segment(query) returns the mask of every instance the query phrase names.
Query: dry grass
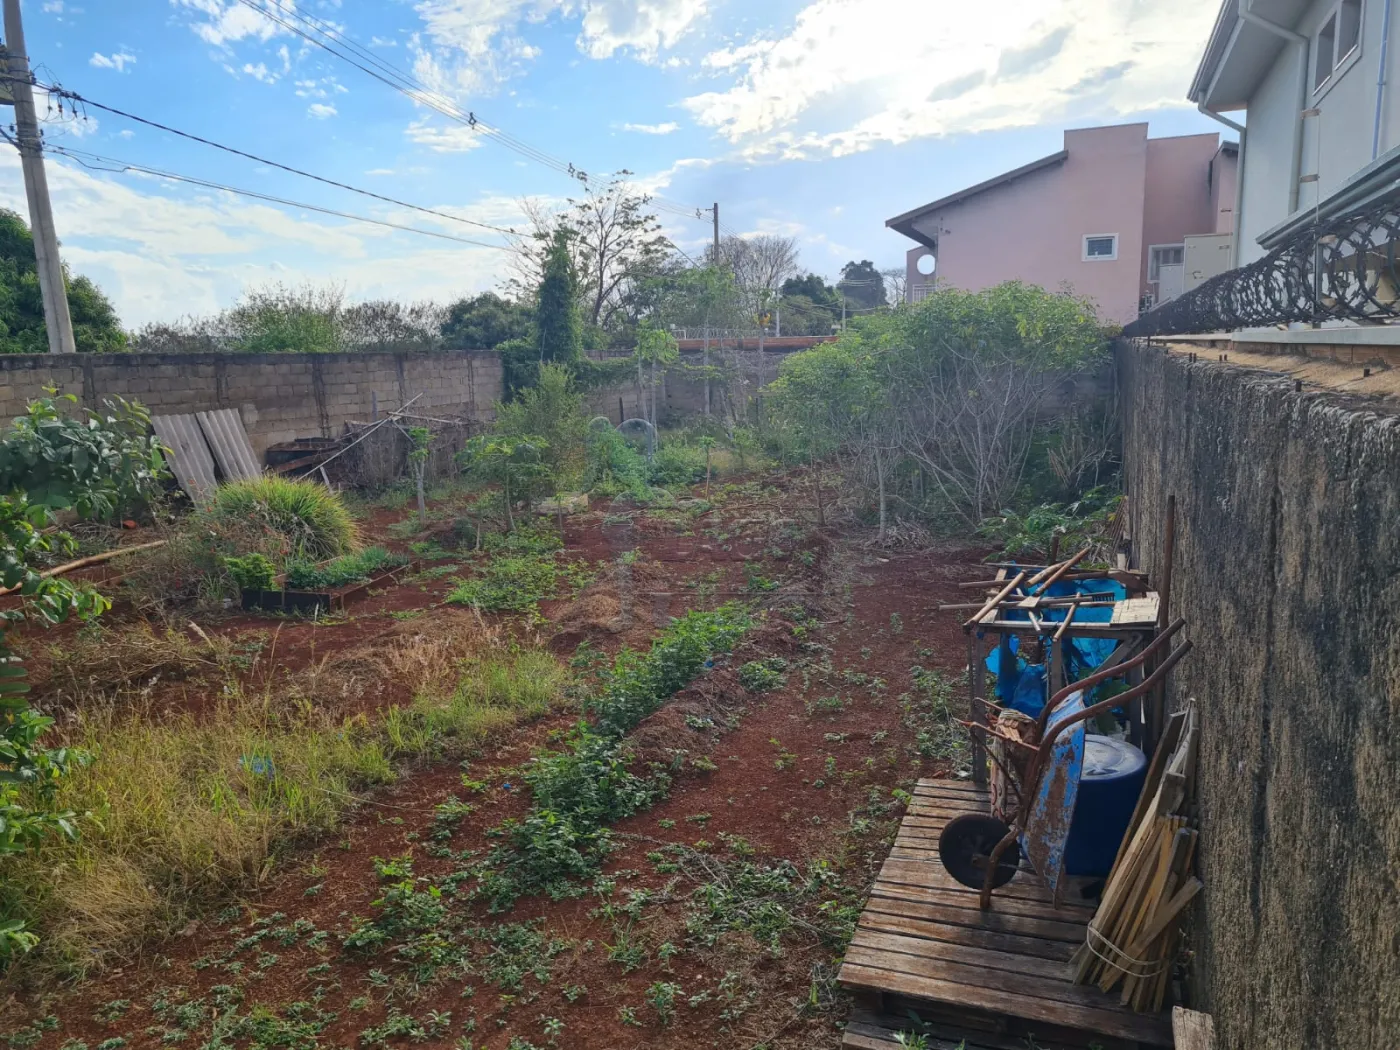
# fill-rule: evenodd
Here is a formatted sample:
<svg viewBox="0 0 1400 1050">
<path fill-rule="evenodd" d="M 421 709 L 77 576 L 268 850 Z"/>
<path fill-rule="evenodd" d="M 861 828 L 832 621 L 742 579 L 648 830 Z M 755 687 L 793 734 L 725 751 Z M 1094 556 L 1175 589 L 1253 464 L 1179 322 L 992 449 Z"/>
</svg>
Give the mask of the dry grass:
<svg viewBox="0 0 1400 1050">
<path fill-rule="evenodd" d="M 51 842 L 36 853 L 11 859 L 1 888 L 0 913 L 25 918 L 44 941 L 27 966 L 74 971 L 96 968 L 143 937 L 175 931 L 219 900 L 265 876 L 283 845 L 332 830 L 355 803 L 355 792 L 396 779 L 399 761 L 467 752 L 490 734 L 546 712 L 563 694 L 568 674 L 547 651 L 506 647 L 473 617 L 442 617 L 428 630 L 405 634 L 364 653 L 343 657 L 252 694 L 230 677 L 218 709 L 196 716 L 122 705 L 100 696 L 87 700 L 68 741 L 93 753 L 93 762 L 61 783 L 58 805 L 91 814 L 77 843 Z M 374 720 L 362 714 L 347 717 L 336 698 L 347 693 L 346 680 L 372 672 L 397 676 L 412 689 L 413 700 Z"/>
<path fill-rule="evenodd" d="M 83 629 L 61 645 L 50 646 L 47 653 L 49 686 L 83 695 L 104 694 L 142 688 L 156 679 L 181 679 L 217 670 L 225 665 L 233 649 L 231 640 L 216 636 L 200 636 L 173 628 L 158 629 L 143 621 L 134 624 L 110 627 L 96 623 Z"/>
</svg>

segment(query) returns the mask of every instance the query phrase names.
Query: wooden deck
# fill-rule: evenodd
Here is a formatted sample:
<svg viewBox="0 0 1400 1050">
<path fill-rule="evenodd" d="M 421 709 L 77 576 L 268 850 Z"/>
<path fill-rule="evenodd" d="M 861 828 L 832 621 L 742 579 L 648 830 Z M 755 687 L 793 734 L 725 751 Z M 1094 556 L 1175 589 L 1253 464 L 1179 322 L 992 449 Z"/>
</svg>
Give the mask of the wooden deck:
<svg viewBox="0 0 1400 1050">
<path fill-rule="evenodd" d="M 943 868 L 937 852 L 938 836 L 947 821 L 965 812 L 988 812 L 986 789 L 958 781 L 924 780 L 919 782 L 890 854 L 880 872 L 840 971 L 839 982 L 858 993 L 869 1012 L 854 1020 L 845 1045 L 856 1049 L 876 1046 L 880 1016 L 905 1018 L 912 1007 L 920 1016 L 947 1025 L 955 1043 L 960 1029 L 1035 1034 L 1043 1046 L 1046 1037 L 1067 1039 L 1071 1045 L 1088 1035 L 1101 1044 L 1172 1046 L 1169 1014 L 1141 1015 L 1120 1006 L 1117 996 L 1072 983 L 1067 961 L 1084 938 L 1093 907 L 1069 904 L 1053 908 L 1050 891 L 1038 879 L 1022 874 L 994 893 L 992 911 L 980 911 L 976 892 L 956 882 Z"/>
</svg>

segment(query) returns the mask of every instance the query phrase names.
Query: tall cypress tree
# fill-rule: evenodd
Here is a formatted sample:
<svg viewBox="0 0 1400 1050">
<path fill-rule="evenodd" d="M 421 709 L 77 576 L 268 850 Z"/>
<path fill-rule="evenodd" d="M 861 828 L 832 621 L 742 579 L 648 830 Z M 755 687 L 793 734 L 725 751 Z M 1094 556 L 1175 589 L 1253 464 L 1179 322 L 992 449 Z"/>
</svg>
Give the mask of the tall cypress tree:
<svg viewBox="0 0 1400 1050">
<path fill-rule="evenodd" d="M 538 295 L 534 336 L 539 362 L 554 361 L 573 367 L 582 359 L 582 332 L 577 306 L 577 280 L 568 248 L 568 233 L 561 229 L 556 232 L 546 259 Z"/>
</svg>

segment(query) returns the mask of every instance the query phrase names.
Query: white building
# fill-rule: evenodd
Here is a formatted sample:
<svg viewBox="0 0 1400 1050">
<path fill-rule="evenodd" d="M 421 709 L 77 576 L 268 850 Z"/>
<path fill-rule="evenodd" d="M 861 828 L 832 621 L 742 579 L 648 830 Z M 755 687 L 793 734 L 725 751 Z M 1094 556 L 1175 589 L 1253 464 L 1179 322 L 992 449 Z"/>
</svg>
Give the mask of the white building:
<svg viewBox="0 0 1400 1050">
<path fill-rule="evenodd" d="M 1239 132 L 1241 143 L 1235 225 L 1234 265 L 1250 263 L 1328 204 L 1400 178 L 1400 108 L 1392 90 L 1400 73 L 1400 13 L 1398 0 L 1225 0 L 1189 94 L 1201 109 Z M 1230 117 L 1244 113 L 1243 122 Z"/>
</svg>

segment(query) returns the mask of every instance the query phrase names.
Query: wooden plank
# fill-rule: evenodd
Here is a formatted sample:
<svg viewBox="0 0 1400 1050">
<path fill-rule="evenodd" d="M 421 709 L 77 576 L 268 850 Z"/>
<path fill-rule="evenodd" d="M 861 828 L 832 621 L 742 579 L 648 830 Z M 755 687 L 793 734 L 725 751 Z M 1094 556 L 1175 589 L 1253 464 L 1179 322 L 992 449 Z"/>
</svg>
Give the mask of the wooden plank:
<svg viewBox="0 0 1400 1050">
<path fill-rule="evenodd" d="M 987 790 L 968 780 L 937 778 L 921 778 L 915 785 L 916 792 L 922 789 L 943 789 L 983 797 L 987 797 Z"/>
<path fill-rule="evenodd" d="M 915 919 L 869 910 L 862 914 L 858 928 L 954 944 L 960 944 L 1044 959 L 1066 962 L 1073 957 L 1074 946 L 1067 942 L 929 920 Z"/>
<path fill-rule="evenodd" d="M 928 1050 L 1026 1050 L 1027 1042 L 1023 1039 L 1010 1039 L 990 1033 L 978 1033 L 937 1024 L 916 1024 L 912 1019 L 886 1015 L 875 1020 L 867 1016 L 852 1016 L 845 1030 L 842 1044 L 843 1050 L 898 1050 L 909 1044 L 898 1041 L 900 1034 L 919 1034 L 917 1029 L 924 1031 Z M 1045 1050 L 1053 1049 L 1037 1042 Z"/>
<path fill-rule="evenodd" d="M 845 959 L 849 964 L 961 984 L 969 984 L 1002 992 L 1011 996 L 1035 998 L 1092 1009 L 1132 1015 L 1131 1011 L 1119 1005 L 1115 997 L 1108 996 L 1094 988 L 1062 980 L 1053 980 L 1005 968 L 995 968 L 974 964 L 969 965 L 948 957 L 935 958 L 885 952 L 854 946 L 848 950 Z"/>
<path fill-rule="evenodd" d="M 1011 933 L 1060 941 L 1075 945 L 1082 943 L 1085 936 L 1085 924 L 1073 922 L 1028 917 L 993 911 L 984 912 L 975 906 L 969 907 L 953 903 L 935 903 L 884 896 L 885 888 L 880 886 L 867 904 L 868 911 L 918 920 L 927 920 L 963 926 L 974 929 Z"/>
<path fill-rule="evenodd" d="M 1178 1007 L 1172 1010 L 1172 1023 L 1176 1050 L 1215 1050 L 1215 1032 L 1211 1015 Z"/>
<path fill-rule="evenodd" d="M 1011 1013 L 1018 1017 L 1168 1047 L 1172 1045 L 1170 1026 L 1162 1016 L 1137 1015 L 1122 1011 L 1087 1007 L 1028 996 L 1011 996 L 975 983 L 968 984 L 903 974 L 870 967 L 847 963 L 842 966 L 839 977 L 841 983 L 850 986 L 896 992 L 934 1001 L 956 1003 L 1001 1014 Z"/>
<path fill-rule="evenodd" d="M 894 898 L 965 907 L 978 907 L 979 891 L 962 885 L 939 871 L 948 882 L 913 884 L 890 882 L 878 882 L 872 889 L 872 894 Z M 1058 908 L 1050 901 L 1004 894 L 1001 890 L 996 890 L 992 899 L 992 910 L 1017 915 L 1075 923 L 1085 927 L 1094 914 L 1094 909 L 1080 905 L 1062 905 Z"/>
<path fill-rule="evenodd" d="M 1020 873 L 1011 882 L 994 891 L 994 903 L 1005 897 L 1047 904 L 1053 903 L 1053 892 L 1026 873 Z M 928 864 L 929 871 L 927 878 L 921 881 L 920 885 L 955 890 L 967 890 L 973 893 L 977 892 L 957 882 L 937 861 L 936 851 L 932 856 L 933 862 Z M 901 846 L 898 838 L 895 845 L 901 849 L 927 849 L 927 847 Z M 1092 915 L 1093 906 L 1077 904 L 1068 905 L 1072 908 L 1087 908 Z M 891 856 L 895 859 L 907 860 L 912 858 L 895 856 L 893 850 Z M 1068 911 L 1067 915 L 1076 915 L 1076 911 Z M 891 883 L 891 885 L 903 885 L 907 883 Z"/>
<path fill-rule="evenodd" d="M 941 959 L 969 965 L 1009 971 L 1043 979 L 1072 985 L 1073 974 L 1068 962 L 985 948 L 858 928 L 850 943 L 851 947 L 860 947 L 868 951 L 889 953 L 931 959 Z"/>
</svg>

